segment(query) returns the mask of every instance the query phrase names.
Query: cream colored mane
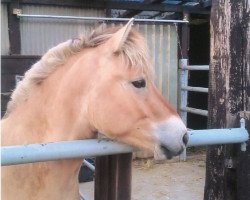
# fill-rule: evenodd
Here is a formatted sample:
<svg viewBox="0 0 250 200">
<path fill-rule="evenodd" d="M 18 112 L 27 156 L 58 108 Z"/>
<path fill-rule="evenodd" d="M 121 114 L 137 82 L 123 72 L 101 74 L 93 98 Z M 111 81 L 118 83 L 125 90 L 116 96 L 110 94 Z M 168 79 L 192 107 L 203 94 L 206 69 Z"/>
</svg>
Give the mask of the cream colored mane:
<svg viewBox="0 0 250 200">
<path fill-rule="evenodd" d="M 81 51 L 85 48 L 93 48 L 98 46 L 106 42 L 120 27 L 106 28 L 101 27 L 96 30 L 92 32 L 89 36 L 82 36 L 62 43 L 56 46 L 51 49 L 36 63 L 26 72 L 23 80 L 18 84 L 16 88 L 11 95 L 11 99 L 8 104 L 5 116 L 6 118 L 11 111 L 12 111 L 20 104 L 28 99 L 31 87 L 40 84 L 52 73 L 59 67 L 66 62 L 69 57 Z M 140 67 L 144 73 L 150 76 L 153 74 L 153 69 L 150 64 L 146 44 L 144 40 L 138 32 L 132 30 L 129 34 L 127 39 L 119 54 L 130 67 Z"/>
</svg>

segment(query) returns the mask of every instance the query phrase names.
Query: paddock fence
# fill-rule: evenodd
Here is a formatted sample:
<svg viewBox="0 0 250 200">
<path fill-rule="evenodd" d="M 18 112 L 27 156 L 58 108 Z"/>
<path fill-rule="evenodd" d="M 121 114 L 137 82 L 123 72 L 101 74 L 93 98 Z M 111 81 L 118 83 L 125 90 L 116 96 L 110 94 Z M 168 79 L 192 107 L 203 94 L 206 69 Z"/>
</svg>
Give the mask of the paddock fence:
<svg viewBox="0 0 250 200">
<path fill-rule="evenodd" d="M 181 118 L 185 125 L 187 126 L 187 113 L 191 113 L 207 117 L 208 115 L 208 110 L 204 110 L 196 108 L 190 107 L 188 107 L 188 92 L 193 92 L 208 93 L 208 88 L 200 87 L 196 87 L 190 86 L 188 85 L 188 81 L 189 71 L 199 70 L 200 71 L 209 71 L 209 65 L 188 65 L 188 59 L 180 59 L 179 62 L 179 69 L 178 67 L 179 72 L 178 77 L 179 75 L 178 92 L 179 97 L 178 106 L 178 110 Z M 186 161 L 187 157 L 186 153 L 186 149 L 180 156 L 180 160 L 182 161 Z"/>
<path fill-rule="evenodd" d="M 118 155 L 117 159 L 122 158 L 124 162 L 128 162 L 131 163 L 131 152 L 138 150 L 125 144 L 106 139 L 99 140 L 97 139 L 90 139 L 88 140 L 65 141 L 40 144 L 17 145 L 13 146 L 5 146 L 1 147 L 1 165 L 5 166 L 22 164 L 49 161 L 54 161 L 63 159 L 84 158 L 102 156 L 98 161 L 100 166 L 100 162 L 107 162 L 107 155 L 112 155 L 116 154 Z M 189 140 L 187 146 L 215 145 L 216 144 L 226 144 L 239 143 L 241 147 L 241 151 L 246 151 L 246 143 L 249 138 L 248 132 L 245 128 L 245 121 L 242 117 L 240 121 L 240 128 L 222 129 L 193 130 L 188 132 Z M 131 164 L 129 169 L 124 169 L 124 164 L 121 163 L 117 166 L 119 170 L 115 172 L 121 175 L 120 169 L 126 177 L 118 177 L 118 179 L 127 179 L 108 183 L 108 187 L 115 187 L 115 192 L 118 196 L 119 200 L 121 195 L 122 199 L 131 200 L 131 184 L 128 183 L 131 181 L 129 174 L 131 175 Z M 103 194 L 110 195 L 106 188 L 103 192 L 100 188 L 101 183 L 108 181 L 104 178 L 104 182 L 99 179 L 96 180 L 95 185 L 95 199 L 97 200 L 101 199 Z M 82 162 L 94 172 L 96 168 L 85 160 Z M 98 169 L 96 173 L 98 173 L 99 177 L 105 177 L 102 173 L 109 174 L 105 171 Z M 128 193 L 124 194 L 123 189 L 125 187 L 130 187 L 125 189 Z M 120 187 L 115 186 L 117 183 Z M 82 197 L 81 192 L 80 195 Z"/>
<path fill-rule="evenodd" d="M 1 147 L 1 165 L 3 166 L 21 164 L 64 159 L 81 158 L 85 158 L 97 156 L 113 155 L 116 154 L 129 153 L 137 150 L 130 146 L 121 143 L 106 139 L 102 140 L 94 139 L 90 139 L 88 140 L 65 141 L 40 144 L 17 145 L 13 146 L 5 146 Z M 242 118 L 240 124 L 241 124 L 240 128 L 222 129 L 193 130 L 188 131 L 189 139 L 187 146 L 199 146 L 208 145 L 225 144 L 240 143 L 242 152 L 246 150 L 246 142 L 249 138 L 247 130 L 245 128 L 245 122 Z"/>
</svg>

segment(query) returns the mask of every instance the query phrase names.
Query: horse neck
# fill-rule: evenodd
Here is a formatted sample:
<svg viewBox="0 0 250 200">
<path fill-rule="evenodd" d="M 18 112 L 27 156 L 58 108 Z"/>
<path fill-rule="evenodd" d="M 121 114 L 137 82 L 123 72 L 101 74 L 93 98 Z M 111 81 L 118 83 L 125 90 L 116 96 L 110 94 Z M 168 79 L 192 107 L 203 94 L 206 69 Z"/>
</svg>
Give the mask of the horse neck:
<svg viewBox="0 0 250 200">
<path fill-rule="evenodd" d="M 28 100 L 19 105 L 4 121 L 2 125 L 3 137 L 3 142 L 9 144 L 17 144 L 34 143 L 47 142 L 93 138 L 94 134 L 90 127 L 84 107 L 86 99 L 83 92 L 87 86 L 87 81 L 85 85 L 82 79 L 80 83 L 75 78 L 80 75 L 75 73 L 69 66 L 74 64 L 75 60 L 72 59 L 57 70 L 46 79 L 39 86 L 35 86 L 30 93 Z M 8 138 L 4 136 L 6 134 L 8 134 Z"/>
</svg>

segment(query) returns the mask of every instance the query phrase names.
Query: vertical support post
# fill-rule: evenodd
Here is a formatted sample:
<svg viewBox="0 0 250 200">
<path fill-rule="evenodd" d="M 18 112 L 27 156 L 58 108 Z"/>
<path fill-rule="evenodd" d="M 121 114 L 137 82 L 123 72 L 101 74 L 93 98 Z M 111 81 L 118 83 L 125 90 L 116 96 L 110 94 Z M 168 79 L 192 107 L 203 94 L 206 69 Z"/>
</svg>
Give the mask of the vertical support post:
<svg viewBox="0 0 250 200">
<path fill-rule="evenodd" d="M 237 51 L 243 56 L 238 59 L 241 59 L 243 70 L 243 80 L 242 84 L 243 92 L 243 112 L 241 112 L 241 117 L 245 118 L 245 126 L 250 135 L 250 52 L 250 16 L 249 18 L 250 6 L 249 2 L 241 0 L 238 7 L 235 8 L 240 10 L 235 12 L 235 17 L 239 17 L 239 15 L 243 18 L 238 20 L 242 23 L 238 24 L 241 35 L 241 45 Z M 245 153 L 244 151 L 238 151 L 237 160 L 237 200 L 243 200 L 250 199 L 250 144 L 250 140 L 248 140 Z"/>
<path fill-rule="evenodd" d="M 115 174 L 116 176 L 117 170 L 116 168 L 111 169 L 110 165 L 110 159 L 116 160 L 116 155 L 112 156 L 107 156 L 97 157 L 95 161 L 95 177 L 94 181 L 95 181 L 94 195 L 94 199 L 97 200 L 109 200 L 110 196 L 110 191 L 108 190 L 112 188 L 110 188 L 111 177 L 114 177 Z M 115 191 L 116 191 L 116 187 L 112 189 Z M 110 200 L 116 200 L 114 199 L 116 198 L 112 199 Z"/>
<path fill-rule="evenodd" d="M 250 148 L 250 139 L 246 144 L 246 151 L 244 151 L 238 150 L 237 159 L 237 166 L 236 170 L 237 176 L 237 200 L 248 200 L 250 197 Z M 249 134 L 250 132 L 250 94 L 248 94 L 245 99 L 246 101 L 246 111 L 241 112 L 241 117 L 245 118 L 245 127 L 248 131 Z M 247 85 L 250 87 L 250 81 L 248 77 Z M 250 66 L 249 64 L 247 68 L 249 73 L 250 71 Z M 249 27 L 249 35 L 250 33 L 250 25 Z"/>
<path fill-rule="evenodd" d="M 189 39 L 190 29 L 188 24 L 186 23 L 184 24 L 179 24 L 179 29 L 178 33 L 180 41 L 179 40 L 180 44 L 179 53 L 178 51 L 179 58 L 184 59 L 188 59 L 189 43 Z M 189 20 L 189 13 L 187 12 L 183 12 L 183 19 L 185 20 Z"/>
<path fill-rule="evenodd" d="M 132 185 L 131 187 L 132 179 L 132 153 L 126 153 L 128 154 L 123 154 L 118 157 L 118 175 L 117 194 L 117 200 L 130 200 L 131 198 L 131 191 Z"/>
<path fill-rule="evenodd" d="M 187 112 L 186 112 L 180 109 L 183 107 L 186 107 L 187 105 L 188 92 L 187 90 L 183 90 L 180 88 L 188 86 L 188 70 L 185 68 L 187 68 L 188 60 L 186 59 L 180 59 L 179 62 L 179 98 L 179 113 L 181 118 L 185 125 L 187 125 Z M 180 161 L 186 161 L 186 148 L 180 156 Z"/>
<path fill-rule="evenodd" d="M 248 0 L 237 0 L 239 1 L 230 0 L 226 1 L 222 0 L 213 0 L 211 12 L 211 37 L 210 62 L 209 85 L 209 102 L 208 109 L 209 113 L 208 118 L 209 128 L 230 128 L 239 126 L 239 112 L 249 108 L 249 88 L 243 86 L 244 80 L 247 79 L 249 84 L 249 54 L 250 50 L 249 39 L 249 5 Z M 250 157 L 249 152 L 249 146 L 246 152 L 237 153 L 240 151 L 240 144 L 236 145 L 221 145 L 211 146 L 207 148 L 206 180 L 205 185 L 204 200 L 210 200 L 214 199 L 221 200 L 244 200 L 249 199 L 250 173 L 250 165 L 244 164 L 249 162 Z M 232 160 L 234 164 L 231 167 L 227 166 L 228 160 Z M 244 153 L 244 161 L 241 159 Z"/>
<path fill-rule="evenodd" d="M 187 66 L 188 62 L 189 39 L 189 25 L 187 24 L 180 24 L 179 27 L 179 32 L 178 32 L 180 40 L 179 58 L 181 58 L 179 61 L 179 66 L 183 65 Z M 181 85 L 183 86 L 187 86 L 188 84 L 188 70 L 183 70 L 179 69 L 179 107 L 178 109 L 182 119 L 186 126 L 187 124 L 187 113 L 180 110 L 182 109 L 179 109 L 183 106 L 187 107 L 187 97 L 188 99 L 187 93 L 188 95 L 187 91 L 182 91 L 181 89 Z M 186 148 L 180 156 L 180 161 L 186 161 Z M 183 19 L 188 20 L 189 20 L 189 13 L 185 12 L 183 14 Z"/>
<path fill-rule="evenodd" d="M 16 9 L 20 9 L 19 2 L 20 1 L 14 0 L 10 2 L 12 3 L 8 3 L 8 25 L 9 31 L 10 49 L 10 55 L 16 54 L 20 54 L 21 52 L 21 43 L 20 26 L 20 19 L 17 18 L 16 15 L 13 14 L 13 10 Z"/>
<path fill-rule="evenodd" d="M 95 200 L 131 200 L 131 195 L 132 163 L 132 153 L 128 153 L 124 154 L 105 156 L 96 158 L 95 185 Z"/>
</svg>

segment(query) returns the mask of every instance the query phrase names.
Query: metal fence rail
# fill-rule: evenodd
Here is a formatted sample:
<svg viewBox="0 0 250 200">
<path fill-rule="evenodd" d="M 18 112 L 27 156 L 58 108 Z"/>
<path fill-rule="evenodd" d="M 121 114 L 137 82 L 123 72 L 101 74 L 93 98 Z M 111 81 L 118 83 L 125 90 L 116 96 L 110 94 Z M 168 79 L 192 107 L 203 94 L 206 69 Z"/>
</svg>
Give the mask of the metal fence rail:
<svg viewBox="0 0 250 200">
<path fill-rule="evenodd" d="M 182 86 L 181 89 L 183 90 L 197 92 L 208 93 L 208 88 L 200 87 L 196 87 L 186 86 Z"/>
<path fill-rule="evenodd" d="M 196 114 L 203 116 L 208 116 L 208 112 L 209 111 L 200 109 L 189 107 L 182 107 L 181 110 L 182 111 L 191 113 Z"/>
<path fill-rule="evenodd" d="M 67 141 L 55 142 L 40 144 L 36 144 L 20 145 L 1 147 L 1 163 L 4 167 L 4 165 L 9 165 L 29 163 L 43 161 L 48 161 L 64 159 L 81 158 L 86 158 L 90 157 L 110 155 L 115 154 L 128 153 L 136 150 L 127 145 L 109 140 L 106 139 L 102 140 L 90 139 L 88 140 L 83 140 Z"/>
<path fill-rule="evenodd" d="M 84 158 L 83 164 L 87 167 L 92 171 L 94 172 L 95 170 L 95 166 L 86 160 Z"/>
<path fill-rule="evenodd" d="M 9 146 L 1 147 L 1 165 L 3 166 L 37 162 L 44 161 L 58 160 L 63 159 L 82 158 L 107 155 L 126 153 L 134 151 L 135 149 L 127 145 L 116 142 L 109 140 L 101 140 L 92 139 L 88 140 L 66 141 L 41 144 L 33 144 L 25 145 Z M 206 145 L 219 144 L 238 143 L 242 143 L 242 150 L 245 151 L 245 143 L 248 139 L 248 133 L 245 127 L 243 119 L 241 122 L 241 128 L 223 129 L 196 130 L 188 131 L 189 139 L 188 146 L 195 146 Z"/>
<path fill-rule="evenodd" d="M 209 70 L 209 65 L 188 65 L 188 60 L 186 59 L 180 59 L 179 64 L 179 88 L 180 92 L 179 94 L 180 98 L 179 103 L 179 107 L 180 115 L 185 124 L 186 124 L 187 118 L 187 112 L 196 114 L 204 116 L 208 116 L 208 111 L 195 108 L 187 107 L 187 95 L 188 91 L 195 92 L 209 93 L 208 92 L 208 88 L 200 87 L 196 87 L 188 86 L 188 70 Z"/>
<path fill-rule="evenodd" d="M 74 20 L 78 20 L 97 21 L 110 21 L 125 22 L 130 20 L 132 18 L 118 18 L 100 17 L 89 17 L 83 16 L 81 17 L 77 16 L 73 16 L 55 15 L 43 15 L 25 14 L 21 14 L 17 13 L 17 17 L 22 18 L 40 18 L 55 19 L 59 19 Z M 163 23 L 189 23 L 189 21 L 185 20 L 174 20 L 156 19 L 134 19 L 135 22 L 144 22 Z"/>
<path fill-rule="evenodd" d="M 184 65 L 180 66 L 181 69 L 188 70 L 200 70 L 205 71 L 203 70 L 208 71 L 209 69 L 209 65 Z"/>
<path fill-rule="evenodd" d="M 180 115 L 185 124 L 186 124 L 187 118 L 187 112 L 195 114 L 204 116 L 208 116 L 208 111 L 195 108 L 188 107 L 187 104 L 187 94 L 189 91 L 193 92 L 197 92 L 208 93 L 208 88 L 200 87 L 196 87 L 188 86 L 188 70 L 209 70 L 209 65 L 188 65 L 188 60 L 186 59 L 180 59 L 179 66 L 179 86 L 180 94 L 179 107 Z"/>
<path fill-rule="evenodd" d="M 208 71 L 209 69 L 209 65 L 188 65 L 188 59 L 180 59 L 179 62 L 179 111 L 180 115 L 185 125 L 187 126 L 187 113 L 192 113 L 198 115 L 204 116 L 208 117 L 208 112 L 209 111 L 200 109 L 189 107 L 188 106 L 188 100 L 187 102 L 188 96 L 188 92 L 193 92 L 208 93 L 208 88 L 201 87 L 197 87 L 189 86 L 188 83 L 188 71 L 191 70 Z M 185 161 L 187 156 L 186 155 L 186 151 L 185 151 L 180 155 L 180 160 Z"/>
</svg>

